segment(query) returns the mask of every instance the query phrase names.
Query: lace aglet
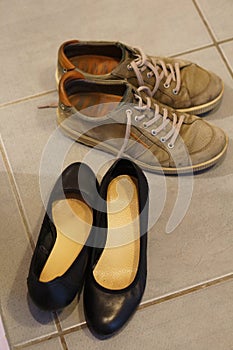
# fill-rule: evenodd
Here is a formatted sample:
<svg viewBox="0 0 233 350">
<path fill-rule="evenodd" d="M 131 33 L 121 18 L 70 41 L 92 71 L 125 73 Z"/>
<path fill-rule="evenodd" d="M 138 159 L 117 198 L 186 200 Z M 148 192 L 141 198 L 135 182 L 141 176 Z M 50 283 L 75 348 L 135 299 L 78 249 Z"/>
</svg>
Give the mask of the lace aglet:
<svg viewBox="0 0 233 350">
<path fill-rule="evenodd" d="M 56 103 L 50 103 L 52 104 L 45 105 L 37 106 L 38 109 L 42 109 L 53 108 L 57 108 L 58 106 L 58 104 Z"/>
</svg>

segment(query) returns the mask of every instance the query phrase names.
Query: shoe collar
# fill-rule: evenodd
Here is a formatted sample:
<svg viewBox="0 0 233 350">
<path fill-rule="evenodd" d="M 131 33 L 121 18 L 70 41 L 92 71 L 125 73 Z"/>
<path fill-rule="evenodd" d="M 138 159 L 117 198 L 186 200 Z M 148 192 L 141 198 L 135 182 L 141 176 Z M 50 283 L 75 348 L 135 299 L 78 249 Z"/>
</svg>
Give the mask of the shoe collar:
<svg viewBox="0 0 233 350">
<path fill-rule="evenodd" d="M 76 79 L 76 82 L 80 81 L 80 84 L 90 84 L 102 86 L 109 86 L 109 91 L 111 86 L 119 86 L 119 88 L 123 86 L 125 87 L 125 91 L 122 94 L 122 102 L 128 102 L 126 103 L 132 102 L 133 96 L 133 86 L 132 86 L 124 80 L 97 80 L 99 81 L 90 80 L 86 79 L 83 74 L 74 70 L 66 73 L 63 75 L 59 83 L 59 98 L 60 104 L 61 104 L 67 107 L 73 107 L 69 99 L 69 98 L 66 85 L 68 82 L 75 81 Z"/>
<path fill-rule="evenodd" d="M 76 69 L 75 68 L 75 67 L 72 63 L 67 56 L 65 52 L 65 48 L 66 46 L 72 44 L 76 44 L 80 42 L 77 40 L 71 40 L 63 43 L 60 47 L 58 53 L 58 60 L 63 69 L 70 70 Z"/>
<path fill-rule="evenodd" d="M 59 63 L 62 67 L 65 73 L 66 71 L 72 70 L 76 68 L 75 66 L 70 60 L 67 54 L 66 49 L 68 46 L 72 46 L 72 44 L 74 48 L 78 46 L 84 46 L 82 47 L 89 46 L 87 47 L 96 46 L 96 50 L 100 47 L 102 46 L 103 53 L 104 55 L 104 49 L 103 49 L 106 45 L 106 47 L 110 46 L 115 47 L 121 50 L 120 64 L 125 61 L 125 60 L 128 55 L 129 51 L 127 50 L 127 46 L 119 42 L 101 41 L 87 41 L 71 40 L 63 43 L 60 47 L 58 51 L 58 61 Z M 131 51 L 133 50 L 128 49 Z"/>
<path fill-rule="evenodd" d="M 65 86 L 67 82 L 76 79 L 81 80 L 85 80 L 85 79 L 84 75 L 76 71 L 72 71 L 65 73 L 60 80 L 59 85 L 59 97 L 60 103 L 68 107 L 72 107 L 71 103 L 70 102 L 66 91 L 66 87 Z"/>
</svg>

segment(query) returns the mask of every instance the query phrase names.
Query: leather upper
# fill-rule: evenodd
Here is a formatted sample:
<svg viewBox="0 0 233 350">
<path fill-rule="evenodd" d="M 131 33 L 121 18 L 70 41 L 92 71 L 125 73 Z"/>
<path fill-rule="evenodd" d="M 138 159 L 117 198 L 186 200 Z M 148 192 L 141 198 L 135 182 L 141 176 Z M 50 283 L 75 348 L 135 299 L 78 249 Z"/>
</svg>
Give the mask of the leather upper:
<svg viewBox="0 0 233 350">
<path fill-rule="evenodd" d="M 87 165 L 79 163 L 73 163 L 64 170 L 62 174 L 58 179 L 51 193 L 43 222 L 41 228 L 35 250 L 33 254 L 27 280 L 29 293 L 36 305 L 42 309 L 55 311 L 62 308 L 69 304 L 74 298 L 77 293 L 80 294 L 83 285 L 86 269 L 90 254 L 90 248 L 88 244 L 84 245 L 80 253 L 67 271 L 63 275 L 48 282 L 41 282 L 39 279 L 41 272 L 51 252 L 56 240 L 57 235 L 56 228 L 52 219 L 51 206 L 54 201 L 66 198 L 74 198 L 82 196 L 84 201 L 90 206 L 94 204 L 98 195 L 98 186 L 96 178 L 92 171 Z M 93 214 L 93 231 L 92 229 L 89 236 L 90 244 L 93 238 L 95 223 L 95 217 Z M 77 226 L 77 236 L 79 229 Z"/>
<path fill-rule="evenodd" d="M 90 266 L 87 274 L 84 291 L 84 307 L 87 323 L 92 332 L 99 338 L 106 338 L 112 335 L 125 325 L 136 309 L 140 302 L 145 289 L 147 272 L 147 260 L 146 256 L 147 246 L 148 203 L 148 185 L 145 176 L 136 164 L 127 159 L 119 159 L 113 164 L 104 177 L 101 183 L 100 192 L 100 196 L 106 200 L 106 195 L 110 181 L 121 174 L 132 176 L 137 182 L 140 219 L 140 252 L 138 268 L 136 275 L 132 283 L 122 290 L 114 290 L 108 289 L 98 284 L 94 277 L 93 271 L 104 249 L 104 243 L 108 234 L 107 223 L 106 204 L 102 204 L 102 208 L 98 211 L 97 222 L 97 226 L 103 228 L 98 232 L 97 230 L 97 236 L 102 235 L 101 239 L 96 243 L 101 245 L 93 249 Z"/>
<path fill-rule="evenodd" d="M 129 46 L 119 42 L 89 41 L 80 41 L 74 40 L 63 43 L 59 49 L 58 56 L 58 78 L 60 79 L 64 72 L 70 70 L 74 69 L 84 74 L 86 78 L 95 80 L 102 79 L 125 79 L 136 87 L 140 86 L 134 71 L 129 69 L 130 63 L 138 56 L 138 50 Z M 178 94 L 174 94 L 174 89 L 176 85 L 176 79 L 172 80 L 168 87 L 166 84 L 166 75 L 161 80 L 158 89 L 153 97 L 160 102 L 176 109 L 185 109 L 189 112 L 193 111 L 197 114 L 203 113 L 203 108 L 197 108 L 200 106 L 211 109 L 211 102 L 221 97 L 223 90 L 223 81 L 215 74 L 207 70 L 192 62 L 178 58 L 172 58 L 153 56 L 146 56 L 153 65 L 155 61 L 158 71 L 158 75 L 162 72 L 161 59 L 167 67 L 178 62 L 181 79 L 181 87 Z M 97 55 L 114 56 L 119 59 L 119 63 L 109 74 L 89 74 L 71 62 L 70 57 L 84 54 L 89 55 Z M 147 69 L 141 71 L 144 85 L 148 86 L 152 91 L 157 79 L 154 75 L 147 74 L 151 71 Z"/>
</svg>

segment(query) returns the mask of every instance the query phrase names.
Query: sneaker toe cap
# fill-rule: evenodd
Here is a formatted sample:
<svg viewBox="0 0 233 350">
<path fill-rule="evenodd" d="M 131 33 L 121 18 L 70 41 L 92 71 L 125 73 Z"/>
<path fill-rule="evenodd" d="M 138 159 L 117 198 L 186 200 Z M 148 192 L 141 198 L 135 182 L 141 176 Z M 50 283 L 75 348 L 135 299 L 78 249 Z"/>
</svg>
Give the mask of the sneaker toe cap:
<svg viewBox="0 0 233 350">
<path fill-rule="evenodd" d="M 183 83 L 186 87 L 189 97 L 190 97 L 191 105 L 196 106 L 204 104 L 210 103 L 221 95 L 223 91 L 223 83 L 221 79 L 215 74 L 202 68 L 196 64 L 192 64 L 192 65 L 185 68 L 182 73 L 182 79 Z"/>
<path fill-rule="evenodd" d="M 227 136 L 223 130 L 204 121 L 200 121 L 198 127 L 199 131 L 198 132 L 198 136 L 193 142 L 190 146 L 190 155 L 193 165 L 201 166 L 204 168 L 215 164 L 224 154 L 227 148 L 228 140 Z"/>
</svg>

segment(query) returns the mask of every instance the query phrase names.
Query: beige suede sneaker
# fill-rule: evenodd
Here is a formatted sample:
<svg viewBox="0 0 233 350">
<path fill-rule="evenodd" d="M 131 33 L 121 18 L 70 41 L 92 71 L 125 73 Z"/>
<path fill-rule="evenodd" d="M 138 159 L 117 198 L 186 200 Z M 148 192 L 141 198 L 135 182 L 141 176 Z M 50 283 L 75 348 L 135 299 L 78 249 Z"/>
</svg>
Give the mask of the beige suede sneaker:
<svg viewBox="0 0 233 350">
<path fill-rule="evenodd" d="M 133 160 L 141 167 L 146 170 L 168 174 L 195 172 L 212 166 L 222 158 L 226 151 L 228 142 L 228 138 L 221 129 L 206 122 L 201 118 L 187 114 L 182 114 L 151 99 L 145 92 L 149 88 L 145 87 L 136 88 L 124 80 L 106 80 L 100 81 L 86 80 L 84 76 L 75 71 L 65 73 L 60 81 L 59 90 L 58 122 L 62 131 L 71 138 L 86 145 L 112 153 L 120 157 L 127 157 Z"/>
<path fill-rule="evenodd" d="M 102 80 L 125 79 L 137 88 L 141 86 L 148 86 L 147 94 L 164 104 L 178 110 L 183 113 L 203 114 L 217 107 L 221 100 L 223 93 L 223 83 L 221 79 L 213 73 L 208 71 L 194 63 L 176 58 L 154 57 L 145 55 L 141 49 L 132 48 L 119 42 L 88 42 L 74 40 L 63 43 L 59 49 L 58 56 L 57 75 L 57 83 L 65 72 L 75 69 L 81 73 L 90 80 Z"/>
</svg>

